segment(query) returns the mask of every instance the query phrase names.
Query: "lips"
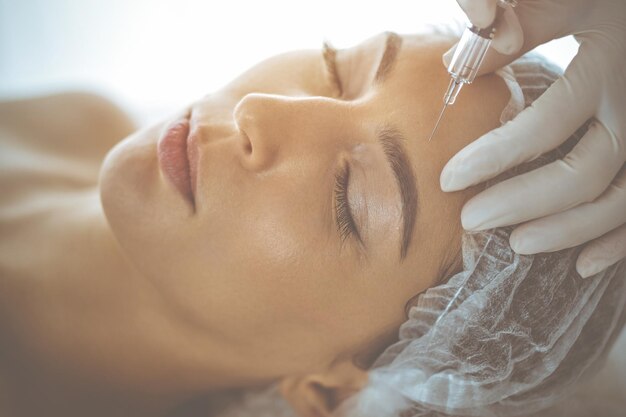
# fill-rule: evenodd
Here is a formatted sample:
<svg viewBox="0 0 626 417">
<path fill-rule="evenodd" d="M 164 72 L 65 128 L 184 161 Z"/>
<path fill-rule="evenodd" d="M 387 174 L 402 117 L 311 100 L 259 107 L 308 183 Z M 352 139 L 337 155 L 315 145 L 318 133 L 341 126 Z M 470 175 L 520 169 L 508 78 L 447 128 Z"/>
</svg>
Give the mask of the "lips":
<svg viewBox="0 0 626 417">
<path fill-rule="evenodd" d="M 184 116 L 170 124 L 159 140 L 157 146 L 157 154 L 160 167 L 165 177 L 190 204 L 195 207 L 195 191 L 197 172 L 197 148 L 195 140 L 190 140 L 190 124 L 188 116 Z"/>
</svg>

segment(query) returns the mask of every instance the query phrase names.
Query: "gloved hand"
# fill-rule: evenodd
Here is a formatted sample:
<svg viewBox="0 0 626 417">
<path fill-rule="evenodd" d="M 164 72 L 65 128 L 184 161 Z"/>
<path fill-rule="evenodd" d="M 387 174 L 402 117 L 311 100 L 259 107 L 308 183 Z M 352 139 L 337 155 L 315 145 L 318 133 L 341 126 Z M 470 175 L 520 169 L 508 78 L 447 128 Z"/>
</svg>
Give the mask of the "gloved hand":
<svg viewBox="0 0 626 417">
<path fill-rule="evenodd" d="M 490 72 L 512 61 L 537 45 L 573 33 L 579 44 L 578 53 L 561 77 L 542 96 L 510 122 L 482 136 L 455 155 L 443 169 L 440 180 L 442 191 L 457 191 L 486 180 L 523 162 L 531 160 L 561 144 L 589 118 L 596 117 L 587 133 L 566 157 L 533 171 L 508 179 L 482 192 L 467 202 L 462 211 L 462 224 L 465 229 L 476 230 L 521 223 L 511 234 L 510 243 L 515 252 L 526 254 L 555 251 L 588 242 L 577 260 L 576 269 L 582 277 L 589 277 L 626 256 L 626 0 L 518 0 L 517 8 L 506 10 L 499 24 L 493 43 L 494 49 L 487 53 L 481 72 Z M 457 0 L 475 26 L 485 27 L 491 24 L 495 15 L 496 0 Z M 444 62 L 451 57 L 449 53 L 444 56 Z"/>
</svg>

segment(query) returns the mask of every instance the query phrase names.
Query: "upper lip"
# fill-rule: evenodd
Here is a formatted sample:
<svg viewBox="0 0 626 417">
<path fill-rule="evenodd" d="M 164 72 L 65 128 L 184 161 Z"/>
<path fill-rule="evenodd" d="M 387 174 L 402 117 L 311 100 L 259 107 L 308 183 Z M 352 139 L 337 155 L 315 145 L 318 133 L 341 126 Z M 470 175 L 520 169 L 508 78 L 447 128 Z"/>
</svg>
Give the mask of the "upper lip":
<svg viewBox="0 0 626 417">
<path fill-rule="evenodd" d="M 191 124 L 191 114 L 190 111 L 180 116 L 169 125 L 159 140 L 157 145 L 158 155 L 162 170 L 169 180 L 182 194 L 185 199 L 189 201 L 194 211 L 196 207 L 196 192 L 195 187 L 196 183 L 198 151 L 196 140 L 194 140 L 195 132 Z"/>
<path fill-rule="evenodd" d="M 195 207 L 198 175 L 197 169 L 199 156 L 198 142 L 199 140 L 199 130 L 195 127 L 197 126 L 190 110 L 187 115 L 187 119 L 189 123 L 189 132 L 186 141 L 188 163 L 192 197 L 194 201 L 194 205 Z"/>
</svg>

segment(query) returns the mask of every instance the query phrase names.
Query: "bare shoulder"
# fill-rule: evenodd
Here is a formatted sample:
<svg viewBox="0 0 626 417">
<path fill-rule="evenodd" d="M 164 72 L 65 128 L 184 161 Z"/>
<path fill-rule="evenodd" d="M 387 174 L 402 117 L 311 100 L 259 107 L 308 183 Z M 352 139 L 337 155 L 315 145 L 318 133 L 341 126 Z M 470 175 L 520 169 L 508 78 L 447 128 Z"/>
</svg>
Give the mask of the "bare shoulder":
<svg viewBox="0 0 626 417">
<path fill-rule="evenodd" d="M 0 102 L 0 127 L 3 133 L 2 141 L 16 141 L 36 150 L 70 156 L 102 158 L 113 145 L 134 131 L 135 127 L 131 119 L 122 109 L 109 99 L 96 94 L 84 92 L 68 92 L 37 97 Z"/>
</svg>

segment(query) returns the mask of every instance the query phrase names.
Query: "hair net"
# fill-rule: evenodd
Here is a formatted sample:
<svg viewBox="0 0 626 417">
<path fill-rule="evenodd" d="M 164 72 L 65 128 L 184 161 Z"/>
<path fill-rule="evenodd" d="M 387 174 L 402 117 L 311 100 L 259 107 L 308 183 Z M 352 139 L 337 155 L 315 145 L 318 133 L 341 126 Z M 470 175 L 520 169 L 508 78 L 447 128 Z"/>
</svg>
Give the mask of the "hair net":
<svg viewBox="0 0 626 417">
<path fill-rule="evenodd" d="M 446 283 L 429 289 L 419 296 L 409 312 L 408 319 L 399 329 L 399 341 L 391 346 L 377 359 L 369 373 L 369 383 L 362 391 L 342 403 L 333 415 L 339 417 L 369 417 L 510 416 L 529 415 L 553 405 L 570 393 L 577 381 L 597 371 L 603 363 L 626 318 L 626 262 L 621 262 L 585 281 L 575 272 L 575 261 L 580 249 L 574 248 L 553 253 L 527 256 L 515 254 L 509 245 L 510 227 L 464 234 L 462 243 L 463 271 L 451 277 Z M 511 91 L 511 101 L 501 116 L 504 123 L 541 94 L 557 78 L 557 73 L 538 57 L 524 57 L 501 73 Z M 243 398 L 240 407 L 228 410 L 221 417 L 256 415 L 293 416 L 285 407 L 276 407 L 275 390 Z M 585 126 L 560 149 L 523 166 L 521 170 L 533 169 L 563 155 L 584 134 Z"/>
<path fill-rule="evenodd" d="M 624 290 L 624 264 L 617 265 L 589 280 L 581 280 L 573 268 L 577 251 L 571 250 L 551 255 L 524 256 L 515 254 L 508 245 L 508 230 L 497 229 L 482 233 L 466 234 L 463 241 L 464 271 L 454 276 L 447 284 L 428 290 L 411 310 L 409 320 L 400 328 L 400 341 L 386 350 L 370 373 L 370 385 L 340 414 L 352 416 L 396 416 L 400 410 L 410 407 L 411 411 L 401 416 L 433 416 L 443 414 L 466 416 L 509 416 L 522 415 L 551 406 L 585 373 L 597 369 L 623 324 Z"/>
</svg>

